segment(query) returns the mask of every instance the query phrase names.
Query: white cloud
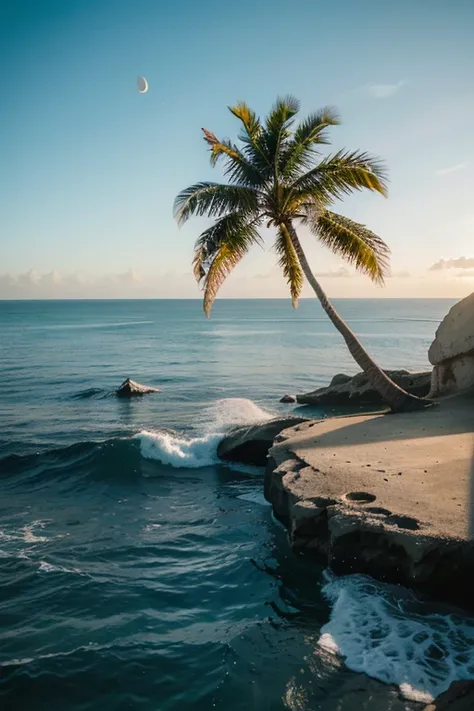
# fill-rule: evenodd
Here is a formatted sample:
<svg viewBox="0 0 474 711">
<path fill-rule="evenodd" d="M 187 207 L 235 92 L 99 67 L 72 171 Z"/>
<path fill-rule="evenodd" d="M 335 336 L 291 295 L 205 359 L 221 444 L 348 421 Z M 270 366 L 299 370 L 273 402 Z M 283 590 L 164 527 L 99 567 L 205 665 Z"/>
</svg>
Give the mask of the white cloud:
<svg viewBox="0 0 474 711">
<path fill-rule="evenodd" d="M 474 258 L 468 258 L 463 256 L 463 257 L 447 259 L 448 260 L 442 259 L 440 260 L 429 267 L 429 271 L 439 271 L 451 269 L 458 269 L 462 270 L 474 268 Z"/>
<path fill-rule="evenodd" d="M 135 269 L 130 268 L 127 272 L 89 277 L 76 273 L 65 275 L 56 270 L 42 274 L 33 269 L 21 274 L 16 275 L 6 274 L 0 275 L 0 298 L 68 298 L 109 297 L 114 298 L 121 295 L 128 296 L 133 296 L 133 290 L 142 280 Z"/>
<path fill-rule="evenodd" d="M 470 164 L 467 162 L 463 162 L 465 163 L 460 163 L 449 167 L 438 169 L 436 172 L 437 175 L 442 176 L 446 175 L 465 169 Z"/>
<path fill-rule="evenodd" d="M 366 88 L 368 92 L 372 94 L 376 98 L 388 98 L 392 96 L 398 92 L 406 83 L 406 82 L 402 80 L 394 84 L 382 84 L 368 85 Z"/>
<path fill-rule="evenodd" d="M 136 269 L 131 268 L 123 273 L 116 275 L 116 279 L 120 282 L 126 284 L 131 284 L 136 283 L 142 281 Z"/>
</svg>

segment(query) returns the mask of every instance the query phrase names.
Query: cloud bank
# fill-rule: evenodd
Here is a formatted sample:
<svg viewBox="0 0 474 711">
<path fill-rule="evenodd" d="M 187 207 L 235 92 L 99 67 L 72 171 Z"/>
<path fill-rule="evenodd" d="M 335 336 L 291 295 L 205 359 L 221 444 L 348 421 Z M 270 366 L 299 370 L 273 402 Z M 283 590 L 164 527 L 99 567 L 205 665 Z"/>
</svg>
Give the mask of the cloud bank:
<svg viewBox="0 0 474 711">
<path fill-rule="evenodd" d="M 463 256 L 463 257 L 447 259 L 442 259 L 433 264 L 429 267 L 429 271 L 438 271 L 458 269 L 459 270 L 474 269 L 474 257 L 468 258 Z"/>
</svg>

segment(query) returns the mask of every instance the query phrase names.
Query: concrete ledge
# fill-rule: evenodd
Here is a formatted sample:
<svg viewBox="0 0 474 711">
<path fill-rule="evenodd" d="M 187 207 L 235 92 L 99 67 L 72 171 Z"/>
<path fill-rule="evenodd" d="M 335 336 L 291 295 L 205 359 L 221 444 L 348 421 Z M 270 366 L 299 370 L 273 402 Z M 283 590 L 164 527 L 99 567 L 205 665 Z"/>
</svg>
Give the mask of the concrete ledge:
<svg viewBox="0 0 474 711">
<path fill-rule="evenodd" d="M 387 581 L 420 588 L 435 597 L 474 609 L 474 397 L 469 394 L 445 400 L 437 407 L 421 412 L 396 415 L 376 415 L 335 418 L 301 424 L 280 434 L 279 440 L 270 451 L 265 476 L 265 495 L 272 504 L 275 515 L 290 528 L 293 548 L 297 552 L 324 557 L 336 573 L 360 572 Z"/>
</svg>

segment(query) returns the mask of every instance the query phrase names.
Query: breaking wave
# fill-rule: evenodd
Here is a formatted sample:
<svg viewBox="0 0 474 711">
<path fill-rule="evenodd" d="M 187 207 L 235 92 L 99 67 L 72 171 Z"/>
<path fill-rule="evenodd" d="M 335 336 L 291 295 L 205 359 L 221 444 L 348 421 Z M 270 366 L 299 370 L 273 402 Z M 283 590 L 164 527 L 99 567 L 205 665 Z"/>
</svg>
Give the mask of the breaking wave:
<svg viewBox="0 0 474 711">
<path fill-rule="evenodd" d="M 319 646 L 327 652 L 343 657 L 348 668 L 356 672 L 364 673 L 385 683 L 398 686 L 402 695 L 409 700 L 428 703 L 448 688 L 452 681 L 474 678 L 474 620 L 453 614 L 421 613 L 421 606 L 406 590 L 406 599 L 402 599 L 400 590 L 376 582 L 365 576 L 355 575 L 337 578 L 326 572 L 326 583 L 321 590 L 332 606 L 330 621 L 321 628 Z"/>
<path fill-rule="evenodd" d="M 227 431 L 234 426 L 249 424 L 253 424 L 271 419 L 273 415 L 250 400 L 238 398 L 220 399 L 211 406 L 205 409 L 200 417 L 202 430 L 202 434 L 195 437 L 184 437 L 175 433 L 160 431 L 155 432 L 143 430 L 136 436 L 140 441 L 140 451 L 144 458 L 157 460 L 164 464 L 179 468 L 198 468 L 213 465 L 217 460 L 217 446 Z"/>
</svg>

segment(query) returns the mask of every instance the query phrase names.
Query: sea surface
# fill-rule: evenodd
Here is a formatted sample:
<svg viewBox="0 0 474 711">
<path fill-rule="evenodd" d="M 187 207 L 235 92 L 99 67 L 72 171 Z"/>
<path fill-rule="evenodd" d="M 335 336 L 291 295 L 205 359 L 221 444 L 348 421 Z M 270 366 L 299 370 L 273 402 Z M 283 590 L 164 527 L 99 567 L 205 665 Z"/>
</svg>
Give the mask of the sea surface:
<svg viewBox="0 0 474 711">
<path fill-rule="evenodd" d="M 2 301 L 0 312 L 0 711 L 209 711 L 216 708 L 228 711 L 407 711 L 444 690 L 453 679 L 474 677 L 474 621 L 465 614 L 358 575 L 336 579 L 320 565 L 292 555 L 286 534 L 262 496 L 262 470 L 230 467 L 216 461 L 216 446 L 225 431 L 234 424 L 259 421 L 279 413 L 333 414 L 278 403 L 282 394 L 306 391 L 328 383 L 336 372 L 357 372 L 344 344 L 315 301 L 304 299 L 295 313 L 288 300 L 219 300 L 209 321 L 203 316 L 200 301 L 149 300 L 145 301 Z M 427 348 L 452 300 L 339 300 L 335 305 L 383 368 L 427 369 Z M 112 393 L 126 377 L 160 388 L 162 392 L 133 400 L 119 399 Z"/>
</svg>

